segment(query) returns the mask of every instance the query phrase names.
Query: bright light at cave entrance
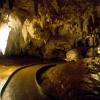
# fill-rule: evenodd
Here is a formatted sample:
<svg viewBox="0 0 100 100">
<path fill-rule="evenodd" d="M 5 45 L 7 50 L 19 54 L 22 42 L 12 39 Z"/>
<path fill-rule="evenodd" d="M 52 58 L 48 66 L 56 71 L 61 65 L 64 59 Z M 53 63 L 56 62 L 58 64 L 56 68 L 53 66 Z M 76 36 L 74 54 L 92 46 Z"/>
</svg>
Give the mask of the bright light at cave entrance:
<svg viewBox="0 0 100 100">
<path fill-rule="evenodd" d="M 9 32 L 11 31 L 11 27 L 10 29 L 9 26 L 6 24 L 5 24 L 1 26 L 0 29 L 0 48 L 4 56 L 7 44 L 7 39 L 8 41 Z"/>
</svg>

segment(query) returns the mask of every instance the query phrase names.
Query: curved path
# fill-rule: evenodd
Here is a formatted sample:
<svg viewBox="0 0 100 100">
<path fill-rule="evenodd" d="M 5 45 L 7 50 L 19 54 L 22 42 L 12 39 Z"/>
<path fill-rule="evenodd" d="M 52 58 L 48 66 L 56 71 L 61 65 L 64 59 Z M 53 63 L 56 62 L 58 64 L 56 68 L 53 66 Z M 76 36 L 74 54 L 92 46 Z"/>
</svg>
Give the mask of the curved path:
<svg viewBox="0 0 100 100">
<path fill-rule="evenodd" d="M 44 94 L 43 93 L 41 89 L 37 83 L 36 78 L 36 71 L 40 69 L 42 67 L 44 67 L 48 64 L 39 64 L 41 65 L 36 65 L 24 68 L 20 70 L 16 71 L 16 73 L 12 75 L 9 82 L 8 80 L 8 85 L 7 83 L 4 89 L 3 87 L 2 96 L 2 100 L 51 100 Z"/>
</svg>

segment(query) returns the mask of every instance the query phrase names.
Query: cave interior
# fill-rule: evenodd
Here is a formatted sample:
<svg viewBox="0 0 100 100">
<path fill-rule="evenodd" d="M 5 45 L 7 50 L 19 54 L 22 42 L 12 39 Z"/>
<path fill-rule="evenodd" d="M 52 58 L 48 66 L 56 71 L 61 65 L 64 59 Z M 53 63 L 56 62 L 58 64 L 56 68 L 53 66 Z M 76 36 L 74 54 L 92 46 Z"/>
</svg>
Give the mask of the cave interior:
<svg viewBox="0 0 100 100">
<path fill-rule="evenodd" d="M 41 87 L 42 86 L 44 90 L 48 91 L 48 96 L 52 97 L 54 98 L 49 100 L 100 100 L 100 42 L 100 0 L 0 0 L 0 87 L 2 82 L 8 77 L 10 77 L 15 70 L 28 66 L 33 66 L 37 64 L 48 64 L 57 63 L 53 69 L 52 67 L 45 71 L 44 70 L 40 71 L 43 75 L 39 82 Z M 11 99 L 7 99 L 6 89 L 5 88 L 4 94 L 5 96 L 1 96 L 3 100 L 29 100 L 33 100 L 33 98 L 30 92 L 26 98 L 30 96 L 30 99 L 25 99 L 23 95 L 19 96 L 16 91 L 15 94 L 18 95 L 14 98 L 14 94 L 12 97 L 8 96 Z M 30 75 L 31 71 L 25 73 Z M 13 91 L 12 87 L 10 90 L 8 89 L 7 91 Z M 43 100 L 38 98 L 34 100 Z M 34 67 L 35 70 L 39 67 Z M 25 80 L 24 78 L 22 79 L 28 84 Z M 79 84 L 80 88 L 76 85 Z M 59 64 L 63 62 L 65 64 Z M 83 82 L 81 84 L 80 80 Z M 76 75 L 76 79 L 74 75 Z M 0 88 L 0 92 L 2 89 Z M 24 89 L 21 90 L 24 91 Z M 23 76 L 18 76 L 21 77 Z M 76 91 L 81 91 L 79 92 Z"/>
</svg>

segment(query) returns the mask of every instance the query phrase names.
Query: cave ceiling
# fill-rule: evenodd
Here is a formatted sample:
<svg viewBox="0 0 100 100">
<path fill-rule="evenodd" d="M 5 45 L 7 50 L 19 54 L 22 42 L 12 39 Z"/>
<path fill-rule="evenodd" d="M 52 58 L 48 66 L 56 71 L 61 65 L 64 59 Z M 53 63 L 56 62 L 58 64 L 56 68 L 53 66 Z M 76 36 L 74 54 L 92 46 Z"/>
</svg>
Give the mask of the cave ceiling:
<svg viewBox="0 0 100 100">
<path fill-rule="evenodd" d="M 98 0 L 1 0 L 0 3 L 1 8 L 0 9 L 0 13 L 1 17 L 0 18 L 1 24 L 4 19 L 4 16 L 7 14 L 14 19 L 13 22 L 10 22 L 11 31 L 8 39 L 8 43 L 6 51 L 6 54 L 10 55 L 11 53 L 14 54 L 18 55 L 21 53 L 26 53 L 26 52 L 31 55 L 36 54 L 40 54 L 44 57 L 50 58 L 58 56 L 63 56 L 63 55 L 58 53 L 60 52 L 65 52 L 73 48 L 74 44 L 78 42 L 80 40 L 85 36 L 89 34 L 90 31 L 91 33 L 91 29 L 92 27 L 95 32 L 95 30 L 100 31 L 100 1 Z M 58 54 L 53 54 L 57 50 Z"/>
</svg>

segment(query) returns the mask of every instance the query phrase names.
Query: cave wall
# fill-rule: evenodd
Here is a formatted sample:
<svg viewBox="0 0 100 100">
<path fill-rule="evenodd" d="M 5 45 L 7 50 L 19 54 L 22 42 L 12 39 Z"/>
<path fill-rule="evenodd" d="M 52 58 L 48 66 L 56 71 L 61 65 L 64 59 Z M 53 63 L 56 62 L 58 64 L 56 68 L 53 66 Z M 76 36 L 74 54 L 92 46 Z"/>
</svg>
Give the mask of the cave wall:
<svg viewBox="0 0 100 100">
<path fill-rule="evenodd" d="M 13 9 L 11 10 L 9 9 L 7 0 L 6 1 L 3 8 L 3 9 L 0 10 L 2 15 L 5 13 L 10 13 L 8 14 L 12 17 L 13 21 L 9 21 L 9 24 L 12 29 L 9 36 L 8 43 L 6 50 L 6 55 L 15 55 L 26 54 L 26 53 L 30 55 L 39 55 L 45 58 L 47 58 L 64 57 L 66 52 L 71 49 L 75 47 L 76 43 L 84 38 L 92 32 L 97 32 L 99 35 L 99 39 L 100 37 L 100 1 L 98 0 L 50 0 L 14 0 Z"/>
</svg>

